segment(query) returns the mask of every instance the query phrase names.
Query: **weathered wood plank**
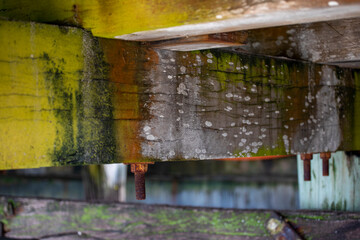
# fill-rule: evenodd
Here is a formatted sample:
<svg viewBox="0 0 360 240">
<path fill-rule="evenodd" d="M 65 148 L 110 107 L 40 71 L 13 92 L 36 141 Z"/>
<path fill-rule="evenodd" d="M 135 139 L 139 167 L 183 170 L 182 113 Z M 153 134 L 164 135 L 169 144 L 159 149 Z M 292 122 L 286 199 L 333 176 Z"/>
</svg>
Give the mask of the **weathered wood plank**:
<svg viewBox="0 0 360 240">
<path fill-rule="evenodd" d="M 304 209 L 318 209 L 327 210 L 350 211 L 360 211 L 360 184 L 359 180 L 360 172 L 360 160 L 359 156 L 352 153 L 339 152 L 333 153 L 329 161 L 329 176 L 322 176 L 322 160 L 318 154 L 313 154 L 313 160 L 311 160 L 311 181 L 304 181 L 303 176 L 303 161 L 298 158 L 298 171 L 299 187 L 300 207 Z"/>
<path fill-rule="evenodd" d="M 326 63 L 336 63 L 356 61 L 360 61 L 360 49 L 359 45 L 360 33 L 360 18 L 348 19 L 316 23 L 293 25 L 280 27 L 266 28 L 247 31 L 248 35 L 246 44 L 238 48 L 239 51 L 244 51 L 253 54 L 260 54 L 264 55 L 284 57 L 315 62 Z M 360 68 L 360 64 L 351 66 Z"/>
<path fill-rule="evenodd" d="M 91 30 L 94 35 L 103 37 L 112 38 L 116 37 L 129 40 L 157 40 L 232 31 L 311 22 L 356 17 L 360 16 L 360 6 L 358 0 L 340 0 L 336 1 L 320 0 L 314 1 L 298 0 L 282 1 L 284 0 L 247 1 L 229 0 L 225 1 L 213 0 L 202 1 L 198 0 L 178 0 L 168 1 L 164 0 L 158 1 L 151 0 L 141 1 L 126 0 L 120 1 L 102 1 L 92 0 L 84 1 L 80 0 L 64 2 L 60 0 L 42 1 L 20 0 L 0 1 L 0 15 L 10 19 L 41 22 L 46 23 L 59 23 L 80 26 Z"/>
<path fill-rule="evenodd" d="M 58 165 L 76 164 L 80 162 L 91 163 L 113 161 L 115 154 L 115 148 L 113 137 L 111 108 L 104 64 L 97 54 L 98 46 L 90 34 L 79 29 L 31 23 L 0 21 L 0 42 L 2 49 L 0 57 L 0 169 L 25 168 Z"/>
<path fill-rule="evenodd" d="M 1 53 L 0 72 L 1 109 L 0 154 L 0 169 L 6 169 L 61 165 L 119 162 L 201 159 L 220 159 L 227 158 L 293 154 L 305 152 L 321 152 L 341 150 L 360 150 L 359 70 L 266 57 L 251 56 L 224 50 L 216 50 L 185 52 L 175 52 L 151 49 L 146 45 L 107 39 L 97 39 L 82 30 L 41 24 L 2 21 L 0 31 L 2 37 L 0 41 L 5 50 Z"/>
<path fill-rule="evenodd" d="M 151 159 L 212 159 L 232 157 L 245 157 L 263 155 L 282 155 L 306 152 L 334 151 L 339 148 L 357 149 L 358 136 L 349 129 L 357 129 L 358 110 L 354 107 L 357 102 L 357 71 L 328 66 L 262 57 L 253 57 L 220 50 L 198 52 L 180 53 L 159 51 L 159 62 L 146 74 L 140 76 L 142 83 L 139 94 L 149 96 L 148 100 L 140 101 L 141 112 L 146 111 L 148 117 L 141 121 L 139 132 L 142 156 Z"/>
<path fill-rule="evenodd" d="M 238 46 L 244 45 L 247 39 L 247 32 L 232 32 L 230 33 L 226 33 L 212 34 L 199 36 L 168 40 L 153 42 L 151 44 L 152 47 L 162 49 L 174 51 L 188 51 L 203 50 L 215 48 L 233 47 Z"/>
<path fill-rule="evenodd" d="M 107 204 L 50 200 L 29 199 L 21 198 L 10 199 L 1 197 L 0 202 L 1 209 L 0 220 L 5 226 L 5 236 L 15 238 L 59 239 L 65 237 L 87 239 L 176 239 L 274 239 L 267 230 L 269 221 L 274 212 L 267 210 L 259 211 L 227 209 L 193 208 L 128 204 Z M 283 211 L 279 212 L 297 233 L 307 239 L 357 239 L 360 235 L 360 217 L 358 213 L 299 211 Z M 10 206 L 14 206 L 15 214 L 11 213 L 8 206 L 9 201 Z"/>
</svg>

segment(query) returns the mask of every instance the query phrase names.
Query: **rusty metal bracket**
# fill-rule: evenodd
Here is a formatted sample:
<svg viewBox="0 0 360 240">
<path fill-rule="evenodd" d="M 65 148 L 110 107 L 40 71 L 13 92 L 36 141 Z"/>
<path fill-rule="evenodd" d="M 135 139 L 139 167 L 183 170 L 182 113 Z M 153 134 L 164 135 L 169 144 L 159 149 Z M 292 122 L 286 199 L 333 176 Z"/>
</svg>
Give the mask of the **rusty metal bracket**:
<svg viewBox="0 0 360 240">
<path fill-rule="evenodd" d="M 311 161 L 313 158 L 313 154 L 311 153 L 307 153 L 309 154 L 301 154 L 301 160 L 303 160 L 304 172 L 304 181 L 310 181 L 311 179 Z"/>
<path fill-rule="evenodd" d="M 331 157 L 331 153 L 329 152 L 323 152 L 325 153 L 320 153 L 320 157 L 322 160 L 322 172 L 323 176 L 329 176 L 329 160 Z"/>
</svg>

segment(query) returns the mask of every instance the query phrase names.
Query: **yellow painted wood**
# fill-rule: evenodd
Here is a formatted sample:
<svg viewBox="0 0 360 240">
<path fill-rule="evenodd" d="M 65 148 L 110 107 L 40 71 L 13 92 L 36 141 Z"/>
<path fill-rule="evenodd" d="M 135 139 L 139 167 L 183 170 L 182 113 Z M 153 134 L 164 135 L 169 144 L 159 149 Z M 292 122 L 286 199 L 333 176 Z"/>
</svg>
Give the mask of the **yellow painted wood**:
<svg viewBox="0 0 360 240">
<path fill-rule="evenodd" d="M 54 0 L 40 0 L 36 1 L 26 0 L 0 1 L 0 16 L 10 19 L 62 24 L 77 26 L 81 26 L 92 31 L 94 36 L 110 38 L 117 37 L 136 40 L 155 39 L 165 39 L 188 35 L 196 35 L 273 26 L 287 25 L 291 24 L 334 19 L 339 19 L 359 16 L 359 5 L 355 8 L 350 6 L 359 2 L 355 0 L 338 0 L 338 8 L 331 8 L 327 0 L 316 1 L 298 0 L 284 1 L 280 0 L 272 1 L 268 0 L 264 1 L 212 0 L 203 1 L 199 0 L 119 0 L 74 0 L 70 1 Z M 180 29 L 173 32 L 163 33 L 154 32 L 146 33 L 142 36 L 125 36 L 129 34 L 187 25 L 187 29 Z M 235 20 L 237 19 L 245 19 L 239 22 L 220 22 L 224 20 Z M 194 26 L 194 24 L 205 24 L 210 22 L 210 25 Z M 325 9 L 319 12 L 315 9 Z M 282 15 L 283 11 L 290 11 Z M 299 11 L 301 15 L 293 13 Z M 318 12 L 309 11 L 314 9 Z"/>
<path fill-rule="evenodd" d="M 63 29 L 56 26 L 0 21 L 0 44 L 1 48 L 0 63 L 0 169 L 40 167 L 54 165 L 51 161 L 53 152 L 60 149 L 64 145 L 64 141 L 72 140 L 75 148 L 78 144 L 76 140 L 78 135 L 76 111 L 75 107 L 68 107 L 75 105 L 76 92 L 79 91 L 79 81 L 85 60 L 82 55 L 83 37 L 83 31 L 72 28 Z M 67 123 L 61 120 L 62 112 L 67 112 L 67 115 L 72 116 L 71 122 L 72 136 L 68 139 Z M 66 98 L 62 96 L 66 94 L 70 96 Z"/>
</svg>

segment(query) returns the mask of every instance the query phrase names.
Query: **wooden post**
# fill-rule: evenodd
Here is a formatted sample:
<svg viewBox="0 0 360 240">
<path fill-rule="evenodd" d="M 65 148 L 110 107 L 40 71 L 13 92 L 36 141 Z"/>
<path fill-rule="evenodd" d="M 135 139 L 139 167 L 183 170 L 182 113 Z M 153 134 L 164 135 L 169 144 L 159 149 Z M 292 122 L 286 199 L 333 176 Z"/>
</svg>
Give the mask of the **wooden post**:
<svg viewBox="0 0 360 240">
<path fill-rule="evenodd" d="M 355 154 L 341 151 L 332 154 L 329 160 L 329 176 L 323 176 L 322 167 L 323 162 L 319 154 L 315 154 L 311 163 L 311 181 L 304 181 L 303 174 L 303 165 L 299 155 L 298 158 L 298 172 L 300 207 L 302 209 L 317 209 L 328 210 L 351 211 L 360 211 L 360 156 Z"/>
</svg>

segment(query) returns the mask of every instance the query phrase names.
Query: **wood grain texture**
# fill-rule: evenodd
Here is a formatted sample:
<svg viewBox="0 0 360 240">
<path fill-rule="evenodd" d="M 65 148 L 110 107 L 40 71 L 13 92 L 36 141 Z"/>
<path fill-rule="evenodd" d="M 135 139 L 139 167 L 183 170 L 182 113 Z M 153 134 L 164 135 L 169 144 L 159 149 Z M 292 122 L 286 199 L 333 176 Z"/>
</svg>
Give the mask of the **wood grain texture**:
<svg viewBox="0 0 360 240">
<path fill-rule="evenodd" d="M 266 226 L 273 212 L 268 210 L 247 210 L 177 207 L 129 204 L 109 204 L 48 200 L 18 198 L 12 199 L 1 197 L 0 202 L 1 210 L 0 219 L 6 230 L 5 236 L 13 238 L 62 239 L 175 239 L 273 239 L 267 230 Z M 299 211 L 283 211 L 279 212 L 297 233 L 305 239 L 355 239 L 360 236 L 359 213 Z M 9 211 L 9 204 L 15 208 L 15 216 Z"/>
<path fill-rule="evenodd" d="M 301 60 L 324 63 L 336 63 L 358 61 L 360 60 L 360 50 L 359 46 L 360 30 L 360 18 L 346 19 L 334 21 L 294 25 L 279 27 L 258 29 L 247 31 L 248 35 L 248 43 L 238 48 L 239 51 L 244 51 L 253 54 L 257 54 L 282 57 Z M 354 65 L 353 63 L 352 67 L 360 68 L 360 64 Z"/>
<path fill-rule="evenodd" d="M 170 1 L 162 0 L 158 1 L 152 0 L 138 1 L 128 0 L 118 1 L 112 0 L 108 1 L 98 0 L 80 0 L 64 2 L 60 0 L 43 1 L 19 0 L 0 2 L 0 15 L 8 19 L 63 24 L 74 26 L 81 26 L 92 31 L 95 36 L 110 38 L 117 37 L 130 40 L 156 40 L 223 32 L 293 24 L 336 19 L 341 19 L 359 16 L 360 12 L 359 2 L 355 0 L 339 0 L 331 4 L 326 0 L 309 1 L 305 0 L 292 0 L 288 1 L 278 0 L 266 0 L 262 1 L 254 0 L 228 0 L 224 1 L 216 0 L 201 1 L 197 0 L 176 0 Z"/>
<path fill-rule="evenodd" d="M 98 39 L 80 29 L 32 23 L 1 21 L 0 34 L 7 37 L 0 40 L 5 50 L 1 53 L 0 72 L 1 133 L 0 169 L 6 169 L 60 165 L 75 165 L 117 162 L 217 159 L 292 154 L 307 152 L 322 152 L 342 150 L 351 151 L 360 149 L 359 70 L 268 57 L 252 56 L 222 49 L 218 50 L 179 52 L 152 49 L 146 44 L 109 39 Z"/>
<path fill-rule="evenodd" d="M 113 136 L 112 110 L 109 95 L 106 67 L 99 56 L 99 48 L 94 38 L 88 33 L 80 29 L 73 28 L 31 23 L 0 21 L 0 42 L 2 46 L 0 66 L 0 103 L 1 107 L 0 116 L 0 163 L 1 169 L 25 168 L 59 165 L 69 165 L 79 163 L 96 163 L 113 161 L 115 154 Z"/>
<path fill-rule="evenodd" d="M 186 159 L 215 159 L 219 158 L 293 154 L 304 152 L 320 152 L 326 149 L 333 151 L 339 148 L 357 148 L 357 134 L 353 134 L 351 130 L 357 129 L 358 110 L 354 107 L 357 103 L 357 71 L 349 69 L 342 69 L 325 65 L 312 64 L 265 57 L 257 57 L 219 50 L 211 50 L 199 52 L 177 53 L 166 51 L 159 51 L 159 62 L 149 73 L 140 77 L 146 86 L 144 94 L 149 94 L 150 100 L 140 103 L 148 109 L 148 118 L 142 119 L 139 135 L 142 139 L 142 156 L 146 158 L 167 160 Z"/>
</svg>

